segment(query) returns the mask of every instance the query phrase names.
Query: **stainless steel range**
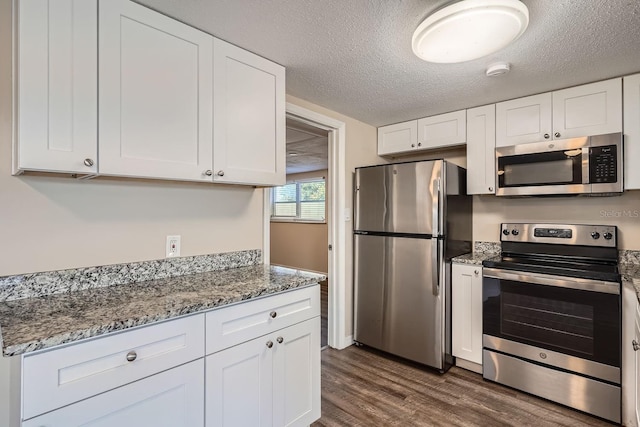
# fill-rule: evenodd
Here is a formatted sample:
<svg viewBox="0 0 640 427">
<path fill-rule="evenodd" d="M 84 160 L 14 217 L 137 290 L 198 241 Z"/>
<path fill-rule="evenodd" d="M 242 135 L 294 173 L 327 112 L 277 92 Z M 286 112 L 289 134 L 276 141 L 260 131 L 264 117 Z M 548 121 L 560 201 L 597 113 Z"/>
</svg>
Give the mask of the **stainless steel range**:
<svg viewBox="0 0 640 427">
<path fill-rule="evenodd" d="M 611 226 L 540 224 L 501 224 L 501 257 L 483 262 L 483 377 L 618 423 L 621 419 L 621 283 L 617 265 L 617 227 Z"/>
</svg>

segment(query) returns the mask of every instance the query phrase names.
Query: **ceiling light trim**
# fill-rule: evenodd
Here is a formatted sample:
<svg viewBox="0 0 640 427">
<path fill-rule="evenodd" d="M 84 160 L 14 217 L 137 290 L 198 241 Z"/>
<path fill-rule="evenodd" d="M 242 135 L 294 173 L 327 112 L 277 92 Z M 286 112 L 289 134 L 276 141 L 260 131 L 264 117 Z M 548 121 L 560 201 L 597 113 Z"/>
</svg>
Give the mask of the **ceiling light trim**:
<svg viewBox="0 0 640 427">
<path fill-rule="evenodd" d="M 412 47 L 414 54 L 425 61 L 437 63 L 459 63 L 483 57 L 502 49 L 520 37 L 527 28 L 529 21 L 529 15 L 527 7 L 520 0 L 463 0 L 438 10 L 429 16 L 418 26 L 413 35 L 412 42 Z"/>
</svg>

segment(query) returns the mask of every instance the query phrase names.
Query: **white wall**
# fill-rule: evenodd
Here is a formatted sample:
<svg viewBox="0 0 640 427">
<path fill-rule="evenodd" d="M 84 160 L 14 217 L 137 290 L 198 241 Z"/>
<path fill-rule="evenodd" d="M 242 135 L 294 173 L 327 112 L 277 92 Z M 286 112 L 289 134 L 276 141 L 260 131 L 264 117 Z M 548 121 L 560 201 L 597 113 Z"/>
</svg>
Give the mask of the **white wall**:
<svg viewBox="0 0 640 427">
<path fill-rule="evenodd" d="M 262 248 L 262 191 L 250 187 L 156 181 L 100 179 L 91 181 L 78 181 L 73 179 L 49 176 L 11 176 L 12 117 L 11 112 L 11 0 L 0 0 L 0 235 L 3 243 L 0 247 L 0 276 L 84 266 L 100 265 L 163 258 L 167 234 L 179 234 L 182 238 L 182 256 L 258 248 Z"/>
</svg>

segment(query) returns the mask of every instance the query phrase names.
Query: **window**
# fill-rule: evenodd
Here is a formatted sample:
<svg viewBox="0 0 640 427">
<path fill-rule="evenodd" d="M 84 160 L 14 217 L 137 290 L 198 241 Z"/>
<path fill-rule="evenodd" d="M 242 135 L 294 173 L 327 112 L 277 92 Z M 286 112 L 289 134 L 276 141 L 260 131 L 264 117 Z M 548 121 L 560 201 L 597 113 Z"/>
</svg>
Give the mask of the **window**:
<svg viewBox="0 0 640 427">
<path fill-rule="evenodd" d="M 272 219 L 280 220 L 303 221 L 314 221 L 325 222 L 325 182 L 324 178 L 316 179 L 295 181 L 279 187 L 275 187 L 272 193 Z"/>
</svg>

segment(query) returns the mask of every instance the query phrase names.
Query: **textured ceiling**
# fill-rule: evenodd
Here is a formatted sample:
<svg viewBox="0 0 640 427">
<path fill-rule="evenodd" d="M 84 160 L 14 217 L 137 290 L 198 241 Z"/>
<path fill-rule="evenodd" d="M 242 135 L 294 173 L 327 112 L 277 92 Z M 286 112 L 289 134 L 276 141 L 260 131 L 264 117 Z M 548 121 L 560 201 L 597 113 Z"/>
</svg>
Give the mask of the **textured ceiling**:
<svg viewBox="0 0 640 427">
<path fill-rule="evenodd" d="M 286 136 L 286 151 L 287 155 L 286 166 L 286 171 L 287 175 L 297 173 L 316 171 L 328 169 L 328 132 L 291 119 L 287 119 Z"/>
<path fill-rule="evenodd" d="M 429 64 L 418 59 L 411 51 L 411 36 L 418 24 L 431 12 L 447 4 L 448 0 L 190 0 L 137 0 L 139 2 L 287 67 L 287 93 L 323 106 L 376 126 L 383 125 L 604 79 L 640 71 L 640 0 L 523 0 L 530 12 L 530 27 L 514 44 L 490 56 L 461 64 Z M 488 64 L 505 60 L 512 64 L 511 72 L 505 76 L 489 78 L 483 74 Z"/>
</svg>

